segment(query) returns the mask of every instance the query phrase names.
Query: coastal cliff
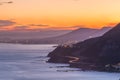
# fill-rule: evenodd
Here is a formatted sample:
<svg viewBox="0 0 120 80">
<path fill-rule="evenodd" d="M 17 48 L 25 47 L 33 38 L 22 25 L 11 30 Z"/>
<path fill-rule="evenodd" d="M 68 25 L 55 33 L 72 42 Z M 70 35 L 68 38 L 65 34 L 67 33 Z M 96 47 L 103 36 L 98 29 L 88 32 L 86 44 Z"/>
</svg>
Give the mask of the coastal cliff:
<svg viewBox="0 0 120 80">
<path fill-rule="evenodd" d="M 76 43 L 78 44 L 68 45 L 58 46 L 55 50 L 50 53 L 49 53 L 48 57 L 50 57 L 50 60 L 49 58 L 48 62 L 61 63 L 69 63 L 71 67 L 76 67 L 80 68 L 84 70 L 92 70 L 107 71 L 111 71 L 120 72 L 120 65 L 119 67 L 120 59 L 120 23 L 117 25 L 112 29 L 103 35 L 104 36 L 88 39 L 82 42 Z"/>
</svg>

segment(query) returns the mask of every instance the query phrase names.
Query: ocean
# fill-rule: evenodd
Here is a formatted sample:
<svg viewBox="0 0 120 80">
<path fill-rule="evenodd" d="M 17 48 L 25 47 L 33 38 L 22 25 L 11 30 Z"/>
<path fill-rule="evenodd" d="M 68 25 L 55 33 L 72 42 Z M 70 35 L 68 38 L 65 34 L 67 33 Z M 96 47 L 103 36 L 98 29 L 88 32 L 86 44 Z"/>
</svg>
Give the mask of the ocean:
<svg viewBox="0 0 120 80">
<path fill-rule="evenodd" d="M 112 73 L 106 72 L 88 71 L 80 71 L 80 69 L 78 68 L 71 68 L 70 69 L 69 64 L 61 64 L 49 63 L 45 62 L 50 58 L 47 57 L 48 53 L 55 49 L 54 44 L 52 45 L 30 45 L 24 44 L 26 45 L 20 44 L 0 44 L 0 80 L 119 80 L 120 78 L 120 73 Z"/>
</svg>

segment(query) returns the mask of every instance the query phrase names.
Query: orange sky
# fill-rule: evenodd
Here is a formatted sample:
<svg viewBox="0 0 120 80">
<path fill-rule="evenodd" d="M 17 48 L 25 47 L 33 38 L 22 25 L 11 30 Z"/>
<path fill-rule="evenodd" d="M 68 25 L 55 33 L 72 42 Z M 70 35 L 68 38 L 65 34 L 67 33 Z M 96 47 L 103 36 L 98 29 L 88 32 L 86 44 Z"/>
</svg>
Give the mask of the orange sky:
<svg viewBox="0 0 120 80">
<path fill-rule="evenodd" d="M 120 0 L 12 0 L 13 2 L 12 4 L 8 4 L 0 5 L 0 20 L 9 20 L 13 19 L 11 20 L 17 23 L 11 27 L 10 25 L 9 28 L 9 29 L 19 25 L 29 26 L 29 24 L 37 24 L 35 25 L 41 24 L 41 26 L 33 26 L 29 28 L 46 28 L 44 29 L 55 28 L 53 27 L 60 29 L 73 29 L 75 28 L 71 26 L 78 26 L 94 28 L 101 28 L 101 27 L 113 24 L 120 22 L 120 9 L 119 11 L 120 5 Z M 6 1 L 4 0 L 0 0 L 1 1 Z M 9 0 L 5 0 L 7 1 Z M 42 26 L 43 25 L 45 26 Z"/>
</svg>

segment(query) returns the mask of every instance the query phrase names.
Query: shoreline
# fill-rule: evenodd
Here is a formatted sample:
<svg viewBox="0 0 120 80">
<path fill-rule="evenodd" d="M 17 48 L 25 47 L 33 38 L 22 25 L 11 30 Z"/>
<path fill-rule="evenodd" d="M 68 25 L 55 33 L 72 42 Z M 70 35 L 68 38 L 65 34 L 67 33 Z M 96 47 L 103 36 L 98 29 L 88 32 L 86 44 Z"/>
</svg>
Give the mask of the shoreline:
<svg viewBox="0 0 120 80">
<path fill-rule="evenodd" d="M 64 63 L 69 64 L 69 67 L 74 68 L 80 68 L 82 72 L 83 71 L 94 71 L 107 72 L 113 72 L 120 73 L 120 67 L 118 70 L 115 66 L 114 68 L 112 64 L 105 65 L 92 63 L 85 62 L 81 62 L 80 60 L 81 59 L 76 57 L 70 56 L 66 56 L 62 57 L 64 56 L 60 57 L 61 56 L 57 57 L 55 57 L 59 60 L 57 61 L 53 61 L 53 59 L 51 58 L 46 62 L 53 63 Z"/>
</svg>

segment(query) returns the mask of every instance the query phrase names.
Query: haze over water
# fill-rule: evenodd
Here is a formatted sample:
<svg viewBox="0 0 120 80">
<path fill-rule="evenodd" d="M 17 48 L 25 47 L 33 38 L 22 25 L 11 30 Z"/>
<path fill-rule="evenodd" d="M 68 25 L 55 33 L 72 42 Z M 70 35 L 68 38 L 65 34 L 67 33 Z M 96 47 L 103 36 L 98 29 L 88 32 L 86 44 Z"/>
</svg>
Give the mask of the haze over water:
<svg viewBox="0 0 120 80">
<path fill-rule="evenodd" d="M 53 50 L 54 50 L 54 45 L 30 45 L 12 44 L 0 44 L 0 80 L 119 80 L 120 76 L 120 74 L 118 73 L 112 73 L 102 72 L 88 71 L 82 72 L 84 71 L 79 71 L 80 69 L 75 68 L 71 68 L 67 67 L 70 65 L 66 64 L 59 64 L 47 63 L 45 62 L 49 59 L 45 56 L 47 56 L 47 54 Z"/>
</svg>

